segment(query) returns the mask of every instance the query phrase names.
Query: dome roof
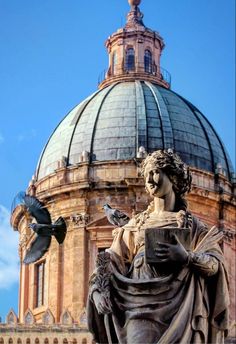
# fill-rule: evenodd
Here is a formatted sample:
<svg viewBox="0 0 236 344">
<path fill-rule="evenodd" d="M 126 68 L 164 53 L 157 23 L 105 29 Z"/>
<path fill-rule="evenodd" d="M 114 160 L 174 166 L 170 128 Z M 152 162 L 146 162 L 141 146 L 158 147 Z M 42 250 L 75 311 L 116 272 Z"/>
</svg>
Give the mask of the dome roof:
<svg viewBox="0 0 236 344">
<path fill-rule="evenodd" d="M 91 163 L 97 161 L 128 160 L 136 157 L 139 147 L 143 146 L 148 153 L 158 149 L 173 148 L 189 166 L 208 171 L 214 172 L 217 164 L 221 164 L 228 178 L 233 171 L 230 160 L 222 142 L 214 129 L 207 119 L 196 107 L 173 91 L 145 81 L 132 81 L 115 83 L 94 93 L 77 106 L 62 120 L 49 139 L 41 155 L 38 165 L 36 176 L 38 180 L 54 172 L 62 161 L 67 165 L 74 165 L 81 162 L 81 154 L 88 151 Z"/>
</svg>

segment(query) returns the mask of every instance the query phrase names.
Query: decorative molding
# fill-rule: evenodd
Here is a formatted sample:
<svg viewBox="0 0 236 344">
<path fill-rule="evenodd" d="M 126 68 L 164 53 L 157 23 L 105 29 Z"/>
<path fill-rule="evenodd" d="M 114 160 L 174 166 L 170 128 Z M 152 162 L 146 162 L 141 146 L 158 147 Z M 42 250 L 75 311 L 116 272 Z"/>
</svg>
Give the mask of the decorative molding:
<svg viewBox="0 0 236 344">
<path fill-rule="evenodd" d="M 60 320 L 61 324 L 64 325 L 72 325 L 73 323 L 73 319 L 69 311 L 67 310 L 65 310 L 62 314 Z"/>
<path fill-rule="evenodd" d="M 35 324 L 35 319 L 33 314 L 31 310 L 29 309 L 28 309 L 25 314 L 24 317 L 24 323 L 27 325 L 31 325 Z"/>
<path fill-rule="evenodd" d="M 192 185 L 191 189 L 191 193 L 193 193 L 193 194 L 208 198 L 210 193 L 210 190 L 207 189 L 202 188 L 204 187 L 195 186 L 197 185 Z M 215 190 L 211 190 L 212 191 L 213 191 Z"/>
<path fill-rule="evenodd" d="M 224 240 L 228 242 L 232 242 L 233 240 L 236 236 L 236 231 L 231 229 L 223 229 L 224 239 Z"/>
<path fill-rule="evenodd" d="M 55 319 L 51 311 L 49 310 L 51 309 L 47 309 L 44 314 L 42 318 L 43 324 L 46 325 L 51 325 L 55 323 Z"/>
<path fill-rule="evenodd" d="M 11 309 L 6 318 L 6 323 L 9 325 L 16 325 L 18 322 L 18 318 L 13 309 Z"/>
<path fill-rule="evenodd" d="M 26 246 L 30 237 L 30 234 L 22 234 L 21 237 L 19 244 L 20 248 L 24 249 Z"/>
<path fill-rule="evenodd" d="M 72 214 L 70 217 L 70 221 L 75 224 L 82 227 L 87 225 L 89 221 L 89 214 L 85 213 L 80 213 L 76 214 Z"/>
<path fill-rule="evenodd" d="M 87 319 L 86 310 L 85 307 L 81 314 L 79 320 L 80 325 L 84 327 L 87 327 Z"/>
</svg>

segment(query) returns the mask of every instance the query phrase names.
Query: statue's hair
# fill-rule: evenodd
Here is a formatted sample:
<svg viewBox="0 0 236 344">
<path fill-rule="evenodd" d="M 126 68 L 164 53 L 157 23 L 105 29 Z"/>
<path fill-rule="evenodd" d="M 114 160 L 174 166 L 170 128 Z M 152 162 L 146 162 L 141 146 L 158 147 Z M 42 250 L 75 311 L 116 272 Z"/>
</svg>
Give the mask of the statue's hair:
<svg viewBox="0 0 236 344">
<path fill-rule="evenodd" d="M 178 212 L 187 210 L 187 202 L 184 197 L 185 193 L 190 192 L 192 178 L 191 174 L 187 165 L 182 161 L 178 155 L 174 153 L 171 149 L 166 150 L 159 150 L 149 154 L 143 161 L 141 165 L 141 174 L 143 177 L 145 172 L 146 166 L 150 163 L 155 168 L 163 170 L 171 181 L 173 185 L 173 189 L 176 196 L 175 207 L 174 211 Z M 138 230 L 140 230 L 150 216 L 154 209 L 154 202 L 152 201 L 149 205 L 147 209 L 141 213 L 134 216 L 134 220 L 137 226 Z"/>
<path fill-rule="evenodd" d="M 166 173 L 170 180 L 173 184 L 173 189 L 178 199 L 179 198 L 183 198 L 184 194 L 190 191 L 192 178 L 191 174 L 187 165 L 183 162 L 179 156 L 170 149 L 166 150 L 158 150 L 154 152 L 149 154 L 144 160 L 141 165 L 141 173 L 143 177 L 146 166 L 150 163 L 156 168 L 161 170 Z"/>
</svg>

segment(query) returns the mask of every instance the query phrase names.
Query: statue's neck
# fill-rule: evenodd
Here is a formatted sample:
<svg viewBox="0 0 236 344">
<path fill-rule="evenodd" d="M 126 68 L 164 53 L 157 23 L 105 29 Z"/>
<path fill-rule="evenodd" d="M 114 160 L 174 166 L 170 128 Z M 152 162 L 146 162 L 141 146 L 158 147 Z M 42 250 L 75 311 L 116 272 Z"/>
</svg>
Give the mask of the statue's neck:
<svg viewBox="0 0 236 344">
<path fill-rule="evenodd" d="M 169 212 L 174 211 L 175 207 L 175 203 L 176 199 L 175 194 L 172 189 L 165 197 L 161 198 L 155 197 L 154 200 L 154 212 L 159 213 L 165 212 L 167 211 Z"/>
</svg>

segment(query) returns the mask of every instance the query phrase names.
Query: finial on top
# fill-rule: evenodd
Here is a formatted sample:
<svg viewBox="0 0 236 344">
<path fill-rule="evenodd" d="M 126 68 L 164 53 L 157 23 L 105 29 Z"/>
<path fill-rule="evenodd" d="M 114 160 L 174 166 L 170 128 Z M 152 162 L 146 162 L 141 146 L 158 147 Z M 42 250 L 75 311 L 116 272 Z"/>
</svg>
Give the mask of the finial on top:
<svg viewBox="0 0 236 344">
<path fill-rule="evenodd" d="M 131 7 L 132 6 L 139 6 L 139 5 L 141 2 L 141 0 L 128 0 L 128 1 Z"/>
<path fill-rule="evenodd" d="M 128 0 L 129 3 L 131 7 L 130 11 L 127 16 L 127 22 L 125 27 L 128 28 L 133 28 L 137 25 L 145 26 L 144 25 L 142 20 L 143 16 L 138 6 L 141 2 L 141 0 Z"/>
</svg>

